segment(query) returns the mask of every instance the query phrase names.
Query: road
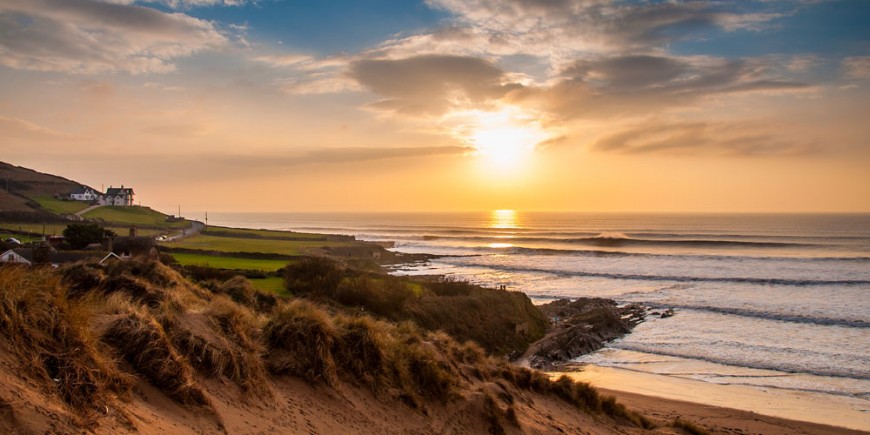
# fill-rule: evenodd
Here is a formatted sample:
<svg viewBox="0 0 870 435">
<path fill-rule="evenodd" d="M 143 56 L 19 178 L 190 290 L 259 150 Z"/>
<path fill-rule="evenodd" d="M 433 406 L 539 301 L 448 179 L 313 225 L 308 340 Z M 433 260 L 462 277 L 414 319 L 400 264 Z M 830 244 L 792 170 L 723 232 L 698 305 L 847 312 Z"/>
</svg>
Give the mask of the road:
<svg viewBox="0 0 870 435">
<path fill-rule="evenodd" d="M 183 230 L 179 233 L 174 234 L 167 237 L 163 242 L 172 242 L 180 240 L 201 233 L 205 228 L 205 224 L 201 222 L 197 221 L 191 221 L 191 227 Z"/>
</svg>

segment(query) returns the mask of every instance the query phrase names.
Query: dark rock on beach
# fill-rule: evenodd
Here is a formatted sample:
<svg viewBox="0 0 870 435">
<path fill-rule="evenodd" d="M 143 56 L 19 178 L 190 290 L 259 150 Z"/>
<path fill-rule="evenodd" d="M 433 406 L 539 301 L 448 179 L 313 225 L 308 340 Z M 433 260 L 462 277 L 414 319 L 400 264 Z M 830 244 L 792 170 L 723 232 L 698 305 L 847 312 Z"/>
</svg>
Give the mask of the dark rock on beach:
<svg viewBox="0 0 870 435">
<path fill-rule="evenodd" d="M 606 342 L 616 339 L 630 332 L 632 328 L 643 321 L 646 314 L 646 308 L 640 305 L 632 304 L 620 307 L 614 300 L 599 298 L 581 298 L 572 302 L 566 299 L 558 300 L 538 307 L 551 322 L 551 329 L 542 339 L 532 344 L 521 358 L 527 360 L 529 365 L 534 368 L 547 370 L 580 356 L 602 348 Z"/>
</svg>

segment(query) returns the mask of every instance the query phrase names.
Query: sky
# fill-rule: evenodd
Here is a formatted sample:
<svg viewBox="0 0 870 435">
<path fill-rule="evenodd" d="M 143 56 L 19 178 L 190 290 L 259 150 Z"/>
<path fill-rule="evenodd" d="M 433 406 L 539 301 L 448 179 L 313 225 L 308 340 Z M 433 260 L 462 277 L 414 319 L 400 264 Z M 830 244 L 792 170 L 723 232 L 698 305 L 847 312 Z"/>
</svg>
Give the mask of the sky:
<svg viewBox="0 0 870 435">
<path fill-rule="evenodd" d="M 162 210 L 278 212 L 293 211 L 477 211 L 492 210 L 625 212 L 870 212 L 870 0 L 657 1 L 647 0 L 0 0 L 0 160 L 59 175 L 99 188 L 133 186 L 137 202 Z"/>
</svg>

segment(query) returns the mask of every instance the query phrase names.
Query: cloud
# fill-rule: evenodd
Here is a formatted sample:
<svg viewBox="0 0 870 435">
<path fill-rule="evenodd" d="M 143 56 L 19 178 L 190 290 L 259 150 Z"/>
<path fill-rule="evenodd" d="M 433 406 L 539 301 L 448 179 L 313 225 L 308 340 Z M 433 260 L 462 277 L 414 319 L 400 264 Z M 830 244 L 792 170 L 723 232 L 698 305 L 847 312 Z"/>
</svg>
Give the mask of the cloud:
<svg viewBox="0 0 870 435">
<path fill-rule="evenodd" d="M 848 57 L 843 60 L 841 66 L 846 77 L 852 79 L 866 79 L 870 78 L 870 56 L 860 56 L 858 57 Z"/>
<path fill-rule="evenodd" d="M 197 7 L 224 6 L 240 6 L 250 2 L 246 0 L 139 0 L 138 3 L 145 3 L 160 4 L 175 9 L 187 9 Z M 134 4 L 138 0 L 105 0 L 109 3 L 128 5 Z"/>
<path fill-rule="evenodd" d="M 555 119 L 596 118 L 644 114 L 687 105 L 707 97 L 750 92 L 791 92 L 812 89 L 808 84 L 786 80 L 770 73 L 766 63 L 756 60 L 734 60 L 704 57 L 674 57 L 654 55 L 619 55 L 588 60 L 580 60 L 567 67 L 553 86 L 528 87 L 508 95 L 509 101 L 531 105 L 551 114 Z"/>
<path fill-rule="evenodd" d="M 278 55 L 263 55 L 255 57 L 254 60 L 267 64 L 274 67 L 296 67 L 313 60 L 311 56 L 299 54 L 282 54 Z"/>
<path fill-rule="evenodd" d="M 737 124 L 718 122 L 656 122 L 652 121 L 630 127 L 600 138 L 594 143 L 593 148 L 599 151 L 633 154 L 721 155 L 744 156 L 783 155 L 798 155 L 811 153 L 817 150 L 816 144 L 806 141 L 793 142 L 778 136 L 766 127 L 747 122 Z"/>
<path fill-rule="evenodd" d="M 0 64 L 16 69 L 81 73 L 113 72 L 120 71 L 131 73 L 160 73 L 174 70 L 171 60 L 201 51 L 226 46 L 229 40 L 210 22 L 179 13 L 166 13 L 146 7 L 107 3 L 91 0 L 6 0 L 0 4 Z"/>
<path fill-rule="evenodd" d="M 739 2 L 624 2 L 601 0 L 427 0 L 430 5 L 456 14 L 458 21 L 488 34 L 492 41 L 502 40 L 509 41 L 519 52 L 555 55 L 573 52 L 637 50 L 663 46 L 665 44 L 716 29 L 729 31 L 762 29 L 771 21 L 783 15 L 779 13 L 744 13 L 737 11 Z M 729 5 L 733 6 L 730 11 L 725 7 Z"/>
<path fill-rule="evenodd" d="M 505 73 L 491 63 L 479 58 L 462 56 L 440 55 L 426 55 L 400 59 L 366 59 L 351 62 L 349 75 L 366 88 L 387 98 L 374 104 L 375 108 L 413 115 L 441 115 L 451 108 L 477 106 L 502 97 L 511 90 L 519 88 L 518 84 L 505 82 Z"/>
<path fill-rule="evenodd" d="M 57 141 L 75 139 L 79 139 L 76 136 L 46 128 L 31 122 L 17 118 L 11 118 L 0 115 L 0 143 L 22 140 L 39 141 Z"/>
</svg>

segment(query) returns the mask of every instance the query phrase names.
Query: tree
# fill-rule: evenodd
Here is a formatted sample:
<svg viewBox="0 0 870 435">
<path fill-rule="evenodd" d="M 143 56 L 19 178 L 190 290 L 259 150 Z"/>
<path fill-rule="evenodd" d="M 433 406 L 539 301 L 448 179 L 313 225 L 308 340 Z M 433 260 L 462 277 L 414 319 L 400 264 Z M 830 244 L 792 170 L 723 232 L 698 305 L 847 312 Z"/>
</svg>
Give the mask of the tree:
<svg viewBox="0 0 870 435">
<path fill-rule="evenodd" d="M 113 237 L 117 235 L 110 230 L 105 229 L 95 223 L 89 223 L 85 224 L 70 224 L 63 232 L 64 240 L 74 249 L 81 249 L 92 243 L 101 243 L 105 237 Z"/>
</svg>

